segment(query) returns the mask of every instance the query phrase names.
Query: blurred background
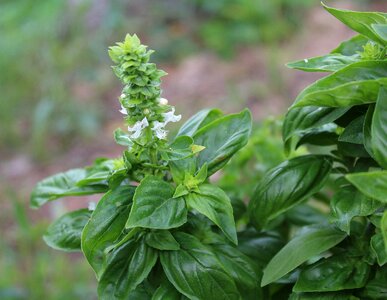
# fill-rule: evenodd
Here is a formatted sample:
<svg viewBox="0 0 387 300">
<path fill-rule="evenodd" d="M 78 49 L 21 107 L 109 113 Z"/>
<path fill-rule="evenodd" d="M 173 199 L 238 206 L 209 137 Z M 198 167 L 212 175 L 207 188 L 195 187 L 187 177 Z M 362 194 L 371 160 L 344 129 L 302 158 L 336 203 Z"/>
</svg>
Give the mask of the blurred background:
<svg viewBox="0 0 387 300">
<path fill-rule="evenodd" d="M 283 114 L 296 95 L 308 84 L 317 79 L 318 75 L 287 70 L 284 64 L 288 61 L 325 54 L 353 34 L 321 8 L 318 0 L 110 0 L 0 0 L 0 265 L 0 299 L 96 299 L 96 281 L 92 272 L 81 255 L 61 253 L 48 248 L 41 238 L 47 226 L 54 218 L 75 207 L 85 206 L 90 199 L 65 199 L 49 204 L 37 212 L 28 208 L 29 195 L 36 182 L 53 173 L 91 164 L 96 157 L 118 157 L 123 149 L 114 143 L 112 132 L 122 124 L 117 97 L 120 93 L 121 85 L 110 70 L 111 63 L 107 54 L 108 47 L 123 39 L 126 33 L 137 33 L 142 42 L 157 50 L 152 60 L 170 74 L 163 81 L 163 97 L 167 98 L 185 120 L 198 110 L 207 107 L 218 107 L 227 112 L 233 112 L 249 106 L 257 123 L 269 117 Z M 387 11 L 386 2 L 382 0 L 325 1 L 330 5 L 340 8 Z"/>
</svg>

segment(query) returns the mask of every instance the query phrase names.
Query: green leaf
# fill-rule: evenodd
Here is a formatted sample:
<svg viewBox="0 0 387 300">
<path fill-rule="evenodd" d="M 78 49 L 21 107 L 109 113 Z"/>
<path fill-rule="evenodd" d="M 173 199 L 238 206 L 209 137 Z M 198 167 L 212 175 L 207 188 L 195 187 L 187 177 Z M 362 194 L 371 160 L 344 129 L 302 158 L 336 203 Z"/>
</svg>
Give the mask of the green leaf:
<svg viewBox="0 0 387 300">
<path fill-rule="evenodd" d="M 131 204 L 135 189 L 135 187 L 127 186 L 122 186 L 105 194 L 98 203 L 89 221 L 85 227 L 82 234 L 82 250 L 87 260 L 94 270 L 98 279 L 101 276 L 106 258 L 105 249 L 115 244 L 116 240 L 121 236 L 125 228 L 125 224 L 128 218 Z"/>
<path fill-rule="evenodd" d="M 212 244 L 211 247 L 226 271 L 231 275 L 235 282 L 238 288 L 242 296 L 243 294 L 243 299 L 247 299 L 247 295 L 249 299 L 259 299 L 262 293 L 261 289 L 258 283 L 260 278 L 256 271 L 254 267 L 254 262 L 250 258 L 246 256 L 242 253 L 236 248 L 226 244 Z"/>
<path fill-rule="evenodd" d="M 238 234 L 238 249 L 243 253 L 254 260 L 255 263 L 259 265 L 260 268 L 262 268 L 267 265 L 267 264 L 278 251 L 284 246 L 284 242 L 278 234 L 269 231 L 263 232 L 257 232 L 255 229 L 251 228 L 242 232 Z"/>
<path fill-rule="evenodd" d="M 313 106 L 344 107 L 376 102 L 380 85 L 387 85 L 387 61 L 380 60 L 378 61 L 363 61 L 352 64 L 332 74 L 321 79 L 310 85 L 301 92 L 296 99 L 292 107 Z"/>
<path fill-rule="evenodd" d="M 387 250 L 386 246 L 384 242 L 383 235 L 380 233 L 376 233 L 371 239 L 370 246 L 371 250 L 375 256 L 380 267 L 387 263 Z"/>
<path fill-rule="evenodd" d="M 386 284 L 387 280 L 387 265 L 386 265 L 381 268 L 376 269 L 376 274 L 374 278 L 368 282 L 363 292 L 364 297 L 366 297 L 369 299 L 378 299 L 383 300 L 387 299 L 387 288 Z"/>
<path fill-rule="evenodd" d="M 306 200 L 312 195 L 320 190 L 328 178 L 332 167 L 332 162 L 330 157 L 321 155 L 306 155 L 286 161 L 269 171 L 258 184 L 249 204 L 248 208 L 251 219 L 256 226 L 260 228 L 264 227 L 269 221 L 298 204 Z"/>
<path fill-rule="evenodd" d="M 351 56 L 358 53 L 363 51 L 363 46 L 365 46 L 370 40 L 366 37 L 362 35 L 356 35 L 351 38 L 343 42 L 336 48 L 330 53 L 335 54 L 341 54 L 347 56 Z"/>
<path fill-rule="evenodd" d="M 99 299 L 104 300 L 126 300 L 130 294 L 148 275 L 156 263 L 158 256 L 156 250 L 147 246 L 145 242 L 142 240 L 137 243 L 132 240 L 130 240 L 116 249 L 110 254 L 107 266 L 98 284 L 98 291 Z"/>
<path fill-rule="evenodd" d="M 232 278 L 223 268 L 220 264 L 217 258 L 210 249 L 205 246 L 197 239 L 191 235 L 183 233 L 176 233 L 175 237 L 181 246 L 181 249 L 176 251 L 164 251 L 160 253 L 161 263 L 165 273 L 169 280 L 175 287 L 178 291 L 193 300 L 210 299 L 215 296 L 219 299 L 235 299 L 239 300 L 241 298 L 236 286 Z"/>
<path fill-rule="evenodd" d="M 230 200 L 223 190 L 216 186 L 209 184 L 203 184 L 199 186 L 199 191 L 192 192 L 185 197 L 188 206 L 191 207 L 207 217 L 219 227 L 223 232 L 227 238 L 235 244 L 237 244 L 237 240 L 236 231 L 232 208 Z"/>
<path fill-rule="evenodd" d="M 133 205 L 128 220 L 126 224 L 126 228 L 130 228 L 139 227 L 155 229 L 168 229 L 181 226 L 187 221 L 187 212 L 186 205 L 183 199 L 179 198 L 173 198 L 174 190 L 170 184 L 159 178 L 154 176 L 146 176 L 137 188 L 133 200 Z"/>
<path fill-rule="evenodd" d="M 222 117 L 224 115 L 223 114 L 220 110 L 216 109 L 205 109 L 200 111 L 193 116 L 183 124 L 178 133 L 177 136 L 184 136 L 184 135 L 192 137 L 198 130 L 210 123 Z"/>
<path fill-rule="evenodd" d="M 387 24 L 372 24 L 371 26 L 374 32 L 378 37 L 378 38 L 384 42 L 384 45 L 387 45 Z"/>
<path fill-rule="evenodd" d="M 365 195 L 369 197 L 380 201 L 387 204 L 387 171 L 374 171 L 372 172 L 354 173 L 346 175 L 346 179 L 350 182 L 360 191 Z"/>
<path fill-rule="evenodd" d="M 360 55 L 357 54 L 349 56 L 338 54 L 328 54 L 328 55 L 310 58 L 296 61 L 288 63 L 286 66 L 290 68 L 310 72 L 333 72 L 337 71 L 350 64 L 360 61 Z"/>
<path fill-rule="evenodd" d="M 34 189 L 31 195 L 30 203 L 32 208 L 37 208 L 49 201 L 52 201 L 62 197 L 69 196 L 78 196 L 94 194 L 99 193 L 103 193 L 107 191 L 107 186 L 99 184 L 80 187 L 75 186 L 78 182 L 86 177 L 87 173 L 85 169 L 73 169 L 66 172 L 57 174 L 49 177 L 39 182 Z"/>
<path fill-rule="evenodd" d="M 81 209 L 79 210 L 67 213 L 56 220 L 49 226 L 46 232 L 43 237 L 46 244 L 55 249 L 66 251 L 81 251 L 81 234 L 86 224 L 90 218 L 92 212 L 87 209 Z"/>
<path fill-rule="evenodd" d="M 293 288 L 293 291 L 298 292 L 325 292 L 361 288 L 365 286 L 370 270 L 370 266 L 359 257 L 348 257 L 346 253 L 339 255 L 335 255 L 325 259 L 322 259 L 310 265 L 303 268 L 296 283 Z"/>
<path fill-rule="evenodd" d="M 155 231 L 152 231 L 147 234 L 145 240 L 148 246 L 152 247 L 158 250 L 179 250 L 180 246 L 173 236 L 169 231 L 165 230 L 159 230 Z"/>
<path fill-rule="evenodd" d="M 165 282 L 164 282 L 158 287 L 153 295 L 152 300 L 181 300 L 182 298 L 182 296 L 174 287 L 169 281 Z"/>
<path fill-rule="evenodd" d="M 329 124 L 337 119 L 346 113 L 349 109 L 348 107 L 340 108 L 323 107 L 313 106 L 307 106 L 305 107 L 293 108 L 289 110 L 285 117 L 284 123 L 282 128 L 282 132 L 283 138 L 285 145 L 285 152 L 289 153 L 290 152 L 295 149 L 296 146 L 301 137 L 315 129 L 320 128 L 324 125 Z"/>
<path fill-rule="evenodd" d="M 384 242 L 385 248 L 386 250 L 387 248 L 387 210 L 385 210 L 381 219 L 381 225 L 380 227 Z"/>
<path fill-rule="evenodd" d="M 356 144 L 363 144 L 364 141 L 363 128 L 365 120 L 365 115 L 363 115 L 356 118 L 350 123 L 347 126 L 338 139 L 339 141 L 344 142 Z"/>
<path fill-rule="evenodd" d="M 323 4 L 324 8 L 335 17 L 350 28 L 367 37 L 383 45 L 386 45 L 385 40 L 381 39 L 378 34 L 375 33 L 375 30 L 372 26 L 372 24 L 387 24 L 387 19 L 384 13 L 370 12 L 359 12 L 347 10 L 334 9 Z"/>
<path fill-rule="evenodd" d="M 350 225 L 351 221 L 354 217 L 361 216 L 367 216 L 373 213 L 382 206 L 382 203 L 376 200 L 371 199 L 359 192 L 352 186 L 348 186 L 344 187 L 341 187 L 339 191 L 335 194 L 330 203 L 333 217 L 333 220 L 338 227 L 349 234 L 350 232 Z"/>
<path fill-rule="evenodd" d="M 206 163 L 208 164 L 208 175 L 211 175 L 224 166 L 228 161 L 236 152 L 247 144 L 251 129 L 251 114 L 247 109 L 237 114 L 231 114 L 218 119 L 203 127 L 195 133 L 193 137 L 196 144 L 204 146 L 204 150 L 200 152 L 197 158 L 197 167 L 199 168 Z"/>
<path fill-rule="evenodd" d="M 328 225 L 323 225 L 325 226 L 306 227 L 283 248 L 274 256 L 265 269 L 261 284 L 261 286 L 267 285 L 279 279 L 293 270 L 306 261 L 328 250 L 342 241 L 346 236 L 346 234 L 332 226 Z"/>
<path fill-rule="evenodd" d="M 379 91 L 379 95 L 376 103 L 374 112 L 372 120 L 371 131 L 371 145 L 375 159 L 384 169 L 387 169 L 387 86 L 382 86 Z"/>
<path fill-rule="evenodd" d="M 372 146 L 371 130 L 372 126 L 372 121 L 375 108 L 375 104 L 370 104 L 367 110 L 365 117 L 363 129 L 363 137 L 364 147 L 368 153 L 373 159 L 374 157 Z"/>
<path fill-rule="evenodd" d="M 306 204 L 301 204 L 294 207 L 286 212 L 286 218 L 289 222 L 298 226 L 303 226 L 323 223 L 327 221 L 326 219 L 326 215 L 324 214 L 319 210 L 313 207 Z"/>
<path fill-rule="evenodd" d="M 108 178 L 114 171 L 115 166 L 114 165 L 114 160 L 102 159 L 97 159 L 94 164 L 90 167 L 86 168 L 87 173 L 85 177 L 79 181 L 78 181 L 76 185 L 80 187 L 82 186 L 86 186 L 91 184 L 100 183 L 107 180 Z"/>
<path fill-rule="evenodd" d="M 359 300 L 361 299 L 352 295 L 351 296 L 351 292 L 327 292 L 323 293 L 292 293 L 289 298 L 289 300 Z"/>
</svg>

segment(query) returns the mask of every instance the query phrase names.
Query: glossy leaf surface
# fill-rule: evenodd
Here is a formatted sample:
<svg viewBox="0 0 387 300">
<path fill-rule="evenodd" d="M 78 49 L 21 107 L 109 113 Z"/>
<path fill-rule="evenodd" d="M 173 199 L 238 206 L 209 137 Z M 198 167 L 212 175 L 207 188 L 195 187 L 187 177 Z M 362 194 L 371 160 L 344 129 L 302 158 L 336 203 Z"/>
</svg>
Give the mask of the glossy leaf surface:
<svg viewBox="0 0 387 300">
<path fill-rule="evenodd" d="M 159 178 L 154 176 L 148 176 L 142 180 L 140 184 L 137 188 L 133 200 L 133 205 L 128 220 L 126 224 L 126 228 L 130 228 L 139 227 L 155 229 L 167 229 L 181 226 L 187 221 L 187 210 L 184 200 L 180 198 L 173 198 L 174 190 L 170 184 Z"/>
<path fill-rule="evenodd" d="M 218 226 L 223 232 L 227 238 L 235 244 L 237 244 L 237 239 L 235 225 L 232 208 L 230 200 L 223 190 L 216 186 L 209 184 L 203 184 L 199 186 L 199 191 L 188 194 L 185 198 L 188 206 L 191 207 L 207 217 Z"/>
<path fill-rule="evenodd" d="M 99 298 L 103 300 L 127 300 L 130 294 L 148 275 L 157 261 L 158 256 L 156 250 L 147 246 L 145 242 L 142 240 L 136 243 L 132 240 L 130 240 L 116 249 L 110 254 L 107 266 L 99 282 L 98 289 Z"/>
<path fill-rule="evenodd" d="M 375 29 L 371 26 L 374 24 L 387 24 L 387 19 L 386 14 L 374 12 L 358 12 L 354 11 L 337 9 L 329 7 L 324 5 L 324 8 L 330 13 L 350 28 L 359 33 L 385 46 L 385 41 L 379 37 L 379 35 L 375 33 Z"/>
<path fill-rule="evenodd" d="M 220 110 L 216 109 L 205 109 L 200 111 L 193 116 L 184 123 L 181 127 L 177 135 L 178 136 L 184 136 L 184 135 L 192 137 L 198 130 L 210 123 L 222 117 L 224 115 L 223 114 Z"/>
<path fill-rule="evenodd" d="M 350 228 L 350 223 L 353 218 L 359 216 L 367 216 L 373 213 L 382 206 L 382 203 L 376 200 L 370 198 L 361 193 L 351 186 L 343 187 L 333 196 L 331 202 L 332 216 L 333 214 L 335 224 L 341 229 L 349 234 Z"/>
<path fill-rule="evenodd" d="M 365 195 L 369 197 L 380 201 L 387 204 L 387 171 L 374 171 L 372 172 L 353 173 L 346 175 L 346 179 L 352 183 L 355 187 Z"/>
<path fill-rule="evenodd" d="M 31 195 L 31 205 L 33 208 L 37 208 L 49 201 L 52 201 L 62 197 L 69 196 L 77 196 L 88 195 L 98 193 L 103 193 L 107 191 L 107 186 L 98 184 L 81 187 L 76 186 L 77 182 L 85 178 L 87 174 L 86 169 L 73 169 L 66 172 L 57 174 L 49 177 L 39 182 L 34 189 Z"/>
<path fill-rule="evenodd" d="M 306 228 L 295 237 L 288 243 L 274 256 L 265 269 L 261 284 L 262 287 L 279 279 L 290 272 L 309 259 L 322 253 L 328 250 L 342 241 L 346 236 L 346 234 L 332 226 L 325 225 L 327 226 L 312 227 Z"/>
<path fill-rule="evenodd" d="M 371 145 L 373 152 L 375 158 L 380 165 L 385 169 L 387 169 L 387 85 L 380 88 L 379 95 L 376 103 L 374 112 L 372 120 L 371 131 Z"/>
<path fill-rule="evenodd" d="M 43 238 L 47 245 L 55 249 L 66 251 L 81 251 L 81 234 L 86 224 L 89 220 L 92 212 L 87 209 L 82 209 L 67 213 L 56 220 L 49 226 Z"/>
<path fill-rule="evenodd" d="M 307 133 L 326 124 L 333 122 L 344 114 L 350 109 L 346 107 L 342 108 L 319 107 L 317 106 L 307 106 L 305 107 L 299 107 L 290 109 L 286 115 L 285 118 L 282 131 L 283 138 L 285 145 L 285 151 L 288 153 L 294 150 L 300 138 Z"/>
<path fill-rule="evenodd" d="M 210 175 L 214 173 L 226 164 L 233 154 L 247 144 L 251 129 L 251 114 L 247 109 L 238 114 L 233 114 L 225 116 L 203 127 L 195 133 L 193 137 L 196 144 L 206 148 L 198 154 L 197 161 L 197 168 L 199 168 L 206 163 L 208 164 L 208 174 Z"/>
<path fill-rule="evenodd" d="M 337 71 L 350 64 L 360 61 L 360 56 L 358 55 L 347 56 L 338 54 L 328 54 L 328 55 L 310 58 L 292 62 L 287 64 L 287 67 L 304 71 L 309 72 L 333 72 Z"/>
<path fill-rule="evenodd" d="M 292 107 L 313 106 L 340 107 L 344 107 L 376 102 L 378 95 L 380 85 L 387 85 L 387 61 L 379 60 L 381 61 L 363 61 L 352 64 L 336 72 L 317 81 L 309 86 L 300 93 L 296 99 Z"/>
<path fill-rule="evenodd" d="M 301 292 L 323 292 L 336 291 L 359 288 L 364 287 L 369 275 L 370 266 L 359 257 L 349 257 L 345 254 L 341 255 L 336 255 L 326 259 L 322 259 L 317 262 L 302 269 L 298 279 L 292 291 Z"/>
<path fill-rule="evenodd" d="M 129 215 L 130 207 L 135 189 L 134 187 L 126 186 L 122 186 L 105 194 L 99 202 L 84 230 L 82 234 L 82 250 L 86 258 L 94 270 L 98 279 L 102 273 L 104 264 L 106 260 L 105 249 L 115 244 L 116 240 L 121 236 L 125 227 L 125 223 Z"/>
<path fill-rule="evenodd" d="M 273 219 L 280 214 L 286 211 L 305 200 L 315 193 L 318 192 L 328 178 L 331 170 L 331 160 L 328 156 L 312 155 L 308 155 L 299 157 L 286 161 L 268 172 L 258 184 L 255 192 L 249 204 L 249 211 L 252 221 L 260 228 L 264 227 L 268 221 Z"/>
<path fill-rule="evenodd" d="M 200 241 L 191 235 L 183 233 L 176 233 L 175 237 L 181 246 L 181 249 L 176 251 L 165 251 L 160 253 L 161 262 L 165 273 L 170 281 L 175 287 L 180 292 L 192 300 L 211 299 L 215 295 L 220 299 L 232 299 L 239 300 L 241 296 L 238 291 L 233 279 L 220 265 L 217 258 L 210 249 L 200 243 Z"/>
</svg>

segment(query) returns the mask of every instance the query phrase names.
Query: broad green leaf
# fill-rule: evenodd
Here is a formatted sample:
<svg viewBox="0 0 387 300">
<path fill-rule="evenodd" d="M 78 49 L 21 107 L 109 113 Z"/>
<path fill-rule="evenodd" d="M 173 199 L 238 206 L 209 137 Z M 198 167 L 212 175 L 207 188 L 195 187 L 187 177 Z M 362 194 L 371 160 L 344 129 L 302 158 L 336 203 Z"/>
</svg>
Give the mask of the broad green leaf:
<svg viewBox="0 0 387 300">
<path fill-rule="evenodd" d="M 242 231 L 238 236 L 238 249 L 243 253 L 254 260 L 254 262 L 262 268 L 267 265 L 267 264 L 272 258 L 284 245 L 282 238 L 277 234 L 273 232 L 265 231 L 267 232 L 257 232 L 255 229 L 251 228 L 248 230 Z"/>
<path fill-rule="evenodd" d="M 231 275 L 235 282 L 240 292 L 244 299 L 257 299 L 262 297 L 262 293 L 261 289 L 259 285 L 259 279 L 260 279 L 255 267 L 255 263 L 242 253 L 236 248 L 226 244 L 212 244 L 211 247 L 226 271 Z"/>
<path fill-rule="evenodd" d="M 350 232 L 350 225 L 351 221 L 354 217 L 361 216 L 366 216 L 370 215 L 383 205 L 382 203 L 376 200 L 367 197 L 361 193 L 357 191 L 354 187 L 350 186 L 342 187 L 340 189 L 333 197 L 330 204 L 333 217 L 333 220 L 338 227 L 349 234 Z"/>
<path fill-rule="evenodd" d="M 313 106 L 307 106 L 305 107 L 293 108 L 288 111 L 285 118 L 282 131 L 283 138 L 285 146 L 285 152 L 289 153 L 290 152 L 295 149 L 296 146 L 301 137 L 312 130 L 316 128 L 321 128 L 323 125 L 328 124 L 334 121 L 346 113 L 349 109 L 348 107 L 340 108 L 323 107 Z"/>
<path fill-rule="evenodd" d="M 385 210 L 381 219 L 381 225 L 380 227 L 384 242 L 385 246 L 385 249 L 387 249 L 387 210 Z"/>
<path fill-rule="evenodd" d="M 293 292 L 290 296 L 288 300 L 359 300 L 361 299 L 352 295 L 351 296 L 351 292 L 333 292 L 313 293 L 297 293 Z"/>
<path fill-rule="evenodd" d="M 332 54 L 341 54 L 347 56 L 351 56 L 358 53 L 363 51 L 363 46 L 367 44 L 370 40 L 366 37 L 362 35 L 356 35 L 351 38 L 341 43 L 338 47 L 331 51 Z"/>
<path fill-rule="evenodd" d="M 329 176 L 332 166 L 331 157 L 320 155 L 307 155 L 294 158 L 283 163 L 269 171 L 258 184 L 249 204 L 249 213 L 254 224 L 260 228 L 264 227 L 269 221 L 298 204 L 306 200 L 315 193 L 319 191 Z"/>
<path fill-rule="evenodd" d="M 223 232 L 227 238 L 235 244 L 237 244 L 237 240 L 236 231 L 232 208 L 230 200 L 223 190 L 216 186 L 209 184 L 203 184 L 199 186 L 199 191 L 192 192 L 185 197 L 188 206 L 191 207 L 207 217 L 219 227 Z"/>
<path fill-rule="evenodd" d="M 193 116 L 184 123 L 180 129 L 177 135 L 177 137 L 187 135 L 185 136 L 190 136 L 192 137 L 199 129 L 212 122 L 222 117 L 224 115 L 223 114 L 220 110 L 216 109 L 205 109 L 200 111 Z"/>
<path fill-rule="evenodd" d="M 181 246 L 181 249 L 176 251 L 164 251 L 160 253 L 161 263 L 165 273 L 169 280 L 179 292 L 183 294 L 192 300 L 210 299 L 215 296 L 219 299 L 234 299 L 239 300 L 241 297 L 232 278 L 223 268 L 217 258 L 210 249 L 203 245 L 198 239 L 191 235 L 183 233 L 176 233 L 175 237 Z"/>
<path fill-rule="evenodd" d="M 320 224 L 326 222 L 326 215 L 324 214 L 319 210 L 309 205 L 305 204 L 301 204 L 294 207 L 286 212 L 286 218 L 289 222 L 298 226 L 303 226 L 316 224 Z"/>
<path fill-rule="evenodd" d="M 378 38 L 384 42 L 384 45 L 387 45 L 387 21 L 386 24 L 372 24 L 371 26 L 374 32 L 378 37 Z"/>
<path fill-rule="evenodd" d="M 46 244 L 55 249 L 66 251 L 81 251 L 81 234 L 86 224 L 90 218 L 92 212 L 87 209 L 81 209 L 79 210 L 67 213 L 56 220 L 49 226 L 46 232 L 43 237 Z"/>
<path fill-rule="evenodd" d="M 105 250 L 109 247 L 115 244 L 117 239 L 121 236 L 125 228 L 125 224 L 128 218 L 131 204 L 135 189 L 135 187 L 127 186 L 122 186 L 105 194 L 98 203 L 89 221 L 85 227 L 82 234 L 82 250 L 87 260 L 94 270 L 98 278 L 101 276 L 106 259 Z"/>
<path fill-rule="evenodd" d="M 152 297 L 152 300 L 181 300 L 182 298 L 182 296 L 174 287 L 168 280 L 167 282 L 163 282 L 156 290 Z"/>
<path fill-rule="evenodd" d="M 359 257 L 348 257 L 345 253 L 340 255 L 335 255 L 328 258 L 324 258 L 311 265 L 309 265 L 302 269 L 298 279 L 292 290 L 296 292 L 327 292 L 361 288 L 365 286 L 370 270 L 370 266 Z"/>
<path fill-rule="evenodd" d="M 131 292 L 146 278 L 156 263 L 158 256 L 157 251 L 152 248 L 147 246 L 143 239 L 136 243 L 133 239 L 129 241 L 116 249 L 110 254 L 107 266 L 98 284 L 98 291 L 99 299 L 104 300 L 127 300 Z"/>
<path fill-rule="evenodd" d="M 113 172 L 115 168 L 115 162 L 114 160 L 102 159 L 97 159 L 94 164 L 90 167 L 85 168 L 87 172 L 85 178 L 78 181 L 76 185 L 80 187 L 82 186 L 86 186 L 92 184 L 100 183 L 107 180 L 108 178 Z"/>
<path fill-rule="evenodd" d="M 140 183 L 136 190 L 133 200 L 133 205 L 128 220 L 126 224 L 126 228 L 130 228 L 139 227 L 155 229 L 168 229 L 181 226 L 187 221 L 187 211 L 185 201 L 181 198 L 173 198 L 174 190 L 170 184 L 165 181 L 154 176 L 146 176 Z"/>
<path fill-rule="evenodd" d="M 297 149 L 300 145 L 308 144 L 321 146 L 334 145 L 337 143 L 339 137 L 337 133 L 338 131 L 338 127 L 335 123 L 330 123 L 315 129 L 312 129 L 304 134 L 303 135 L 298 142 L 296 146 Z"/>
<path fill-rule="evenodd" d="M 360 61 L 360 55 L 357 54 L 349 56 L 338 54 L 328 54 L 328 55 L 310 58 L 296 61 L 288 63 L 286 66 L 290 68 L 310 72 L 334 72 L 341 69 L 346 66 L 353 63 Z"/>
<path fill-rule="evenodd" d="M 328 250 L 342 241 L 346 236 L 346 234 L 332 226 L 324 225 L 325 226 L 306 227 L 273 257 L 265 269 L 261 284 L 261 286 L 267 285 L 279 279 L 293 270 L 306 261 Z"/>
<path fill-rule="evenodd" d="M 387 250 L 386 246 L 384 242 L 383 235 L 380 233 L 376 233 L 371 239 L 370 248 L 373 253 L 375 256 L 380 267 L 387 263 Z"/>
<path fill-rule="evenodd" d="M 363 115 L 356 118 L 350 123 L 349 123 L 345 129 L 341 134 L 338 139 L 340 142 L 344 142 L 356 144 L 363 144 L 364 141 L 363 128 L 365 120 L 365 115 Z"/>
<path fill-rule="evenodd" d="M 365 195 L 369 197 L 380 201 L 387 204 L 387 171 L 374 171 L 372 172 L 354 173 L 346 175 L 346 179 L 349 181 L 359 190 Z"/>
<path fill-rule="evenodd" d="M 387 85 L 387 61 L 380 60 L 378 61 L 363 61 L 352 64 L 336 72 L 317 81 L 306 88 L 298 95 L 292 107 L 313 106 L 344 107 L 376 102 L 378 95 L 380 85 Z"/>
<path fill-rule="evenodd" d="M 371 131 L 371 145 L 375 159 L 384 169 L 387 169 L 387 85 L 380 88 L 378 98 L 376 103 L 374 112 L 372 120 Z"/>
<path fill-rule="evenodd" d="M 233 114 L 225 116 L 214 121 L 198 130 L 193 136 L 196 145 L 200 145 L 206 148 L 198 154 L 197 161 L 197 167 L 199 168 L 206 163 L 208 164 L 208 175 L 211 175 L 224 166 L 228 161 L 236 152 L 247 144 L 251 129 L 251 114 L 247 109 L 237 114 Z"/>
<path fill-rule="evenodd" d="M 87 176 L 87 173 L 85 169 L 73 169 L 66 172 L 57 174 L 49 177 L 39 182 L 34 189 L 31 195 L 30 203 L 32 208 L 37 208 L 49 201 L 52 201 L 62 197 L 69 196 L 78 196 L 94 194 L 99 193 L 103 193 L 107 191 L 107 185 L 96 184 L 94 185 L 89 185 L 82 187 L 77 187 L 76 184 Z"/>
<path fill-rule="evenodd" d="M 368 108 L 365 117 L 363 129 L 364 147 L 368 153 L 373 159 L 374 157 L 372 146 L 371 129 L 372 131 L 372 121 L 375 108 L 375 104 L 371 104 Z"/>
<path fill-rule="evenodd" d="M 159 250 L 176 250 L 180 249 L 180 247 L 179 243 L 178 243 L 170 232 L 166 230 L 159 230 L 155 231 L 152 231 L 147 234 L 145 240 L 148 246 L 152 247 Z"/>
<path fill-rule="evenodd" d="M 367 299 L 376 299 L 383 300 L 387 299 L 387 288 L 386 284 L 387 280 L 387 265 L 377 269 L 375 277 L 368 282 L 362 294 Z"/>
<path fill-rule="evenodd" d="M 326 10 L 343 23 L 355 31 L 383 45 L 386 45 L 385 40 L 381 39 L 378 34 L 375 33 L 375 29 L 371 26 L 374 24 L 387 24 L 387 19 L 385 14 L 376 12 L 361 12 L 346 10 L 337 9 L 333 8 L 323 5 Z"/>
</svg>

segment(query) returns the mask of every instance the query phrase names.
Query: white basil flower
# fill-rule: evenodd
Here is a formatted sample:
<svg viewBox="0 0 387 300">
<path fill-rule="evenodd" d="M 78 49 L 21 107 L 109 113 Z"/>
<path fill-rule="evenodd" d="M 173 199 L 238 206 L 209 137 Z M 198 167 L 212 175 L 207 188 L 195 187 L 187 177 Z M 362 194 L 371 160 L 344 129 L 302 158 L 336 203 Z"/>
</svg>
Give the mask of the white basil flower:
<svg viewBox="0 0 387 300">
<path fill-rule="evenodd" d="M 144 119 L 135 123 L 132 127 L 130 126 L 128 127 L 128 131 L 132 133 L 130 136 L 130 138 L 135 139 L 139 138 L 141 134 L 142 130 L 148 126 L 149 126 L 148 120 L 145 116 Z"/>
<path fill-rule="evenodd" d="M 162 114 L 164 118 L 164 127 L 167 123 L 172 122 L 176 122 L 180 121 L 181 117 L 181 115 L 174 115 L 175 109 L 176 108 L 172 107 L 172 110 L 168 112 Z"/>
<path fill-rule="evenodd" d="M 166 139 L 168 131 L 164 129 L 165 125 L 165 122 L 154 121 L 153 124 L 152 130 L 153 130 L 157 138 L 162 139 Z"/>
<path fill-rule="evenodd" d="M 122 106 L 122 103 L 121 105 L 121 110 L 120 108 L 119 112 L 125 115 L 128 115 L 127 109 L 126 108 Z"/>
<path fill-rule="evenodd" d="M 88 210 L 90 211 L 94 211 L 96 208 L 96 203 L 94 202 L 89 202 L 88 205 Z"/>
</svg>

